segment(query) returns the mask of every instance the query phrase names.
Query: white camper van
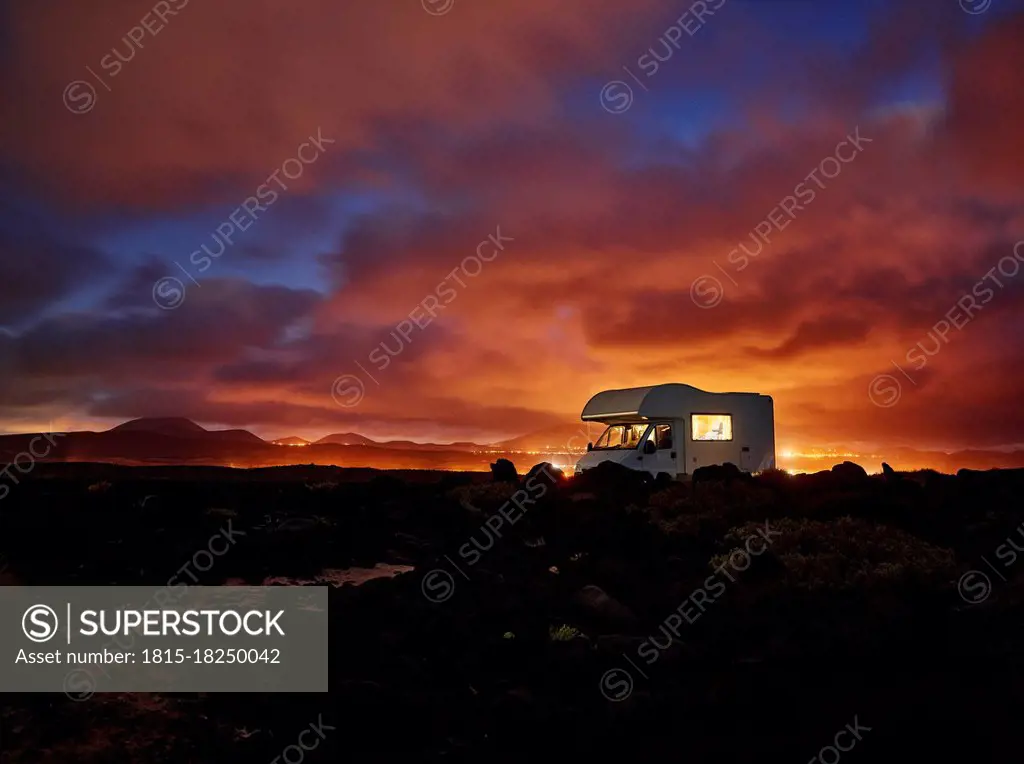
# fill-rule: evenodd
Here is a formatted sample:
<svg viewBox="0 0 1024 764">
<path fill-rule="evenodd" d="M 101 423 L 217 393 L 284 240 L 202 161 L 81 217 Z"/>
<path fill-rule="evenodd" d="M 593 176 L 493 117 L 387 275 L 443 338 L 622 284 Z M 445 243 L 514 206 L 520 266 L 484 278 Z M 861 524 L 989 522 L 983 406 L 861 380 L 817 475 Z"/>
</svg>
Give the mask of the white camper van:
<svg viewBox="0 0 1024 764">
<path fill-rule="evenodd" d="M 581 416 L 584 422 L 602 422 L 608 426 L 596 441 L 588 444 L 588 452 L 577 462 L 576 475 L 606 461 L 613 461 L 631 469 L 658 474 L 663 472 L 679 479 L 688 479 L 697 468 L 731 462 L 744 471 L 753 473 L 775 467 L 774 418 L 772 397 L 755 393 L 710 393 L 685 384 L 664 384 L 656 386 L 604 391 L 593 396 L 585 406 Z"/>
</svg>

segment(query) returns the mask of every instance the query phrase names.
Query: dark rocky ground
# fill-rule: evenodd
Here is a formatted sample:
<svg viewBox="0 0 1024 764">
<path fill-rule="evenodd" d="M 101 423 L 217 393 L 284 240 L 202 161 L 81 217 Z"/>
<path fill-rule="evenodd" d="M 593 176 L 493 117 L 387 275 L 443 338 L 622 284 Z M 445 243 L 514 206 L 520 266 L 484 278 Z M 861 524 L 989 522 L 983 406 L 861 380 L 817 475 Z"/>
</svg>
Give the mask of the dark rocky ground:
<svg viewBox="0 0 1024 764">
<path fill-rule="evenodd" d="M 427 473 L 385 474 L 324 468 L 253 470 L 147 468 L 40 464 L 0 505 L 0 582 L 8 584 L 124 584 L 162 586 L 230 520 L 247 535 L 200 577 L 204 584 L 261 583 L 270 577 L 310 579 L 322 571 L 388 562 L 414 566 L 416 571 L 331 592 L 330 693 L 305 695 L 205 694 L 182 695 L 98 694 L 81 703 L 60 695 L 0 695 L 0 756 L 8 762 L 270 762 L 317 720 L 332 727 L 304 761 L 384 760 L 405 753 L 410 761 L 523 761 L 523 754 L 609 756 L 644 761 L 848 761 L 1005 760 L 1019 757 L 1018 718 L 1024 696 L 1021 561 L 1011 542 L 1024 551 L 1024 471 L 866 476 L 852 467 L 805 477 L 774 473 L 751 480 L 703 480 L 696 485 L 649 483 L 632 474 L 599 470 L 564 482 L 539 473 L 519 485 L 482 475 Z M 522 510 L 507 503 L 518 489 Z"/>
</svg>

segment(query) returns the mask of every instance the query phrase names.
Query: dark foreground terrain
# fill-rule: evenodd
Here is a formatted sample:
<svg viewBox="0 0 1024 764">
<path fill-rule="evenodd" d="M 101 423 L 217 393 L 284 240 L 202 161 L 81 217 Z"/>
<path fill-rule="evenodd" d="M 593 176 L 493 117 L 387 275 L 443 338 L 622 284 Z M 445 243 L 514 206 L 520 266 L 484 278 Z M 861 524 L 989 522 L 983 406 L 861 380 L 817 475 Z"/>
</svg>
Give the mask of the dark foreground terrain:
<svg viewBox="0 0 1024 764">
<path fill-rule="evenodd" d="M 827 473 L 686 484 L 647 483 L 628 473 L 595 471 L 568 481 L 545 471 L 515 484 L 484 475 L 376 472 L 319 468 L 243 470 L 41 464 L 0 502 L 0 582 L 8 584 L 128 584 L 162 587 L 229 522 L 246 534 L 197 579 L 206 584 L 312 581 L 325 572 L 390 563 L 415 570 L 331 590 L 330 693 L 302 695 L 95 695 L 85 701 L 60 695 L 0 695 L 0 757 L 5 762 L 297 762 L 376 761 L 524 761 L 524 756 L 650 761 L 764 762 L 999 761 L 1020 759 L 1019 720 L 1024 694 L 1024 623 L 1017 547 L 1024 551 L 1024 471 L 865 475 L 852 466 Z M 314 750 L 284 753 L 311 724 L 326 725 Z"/>
</svg>

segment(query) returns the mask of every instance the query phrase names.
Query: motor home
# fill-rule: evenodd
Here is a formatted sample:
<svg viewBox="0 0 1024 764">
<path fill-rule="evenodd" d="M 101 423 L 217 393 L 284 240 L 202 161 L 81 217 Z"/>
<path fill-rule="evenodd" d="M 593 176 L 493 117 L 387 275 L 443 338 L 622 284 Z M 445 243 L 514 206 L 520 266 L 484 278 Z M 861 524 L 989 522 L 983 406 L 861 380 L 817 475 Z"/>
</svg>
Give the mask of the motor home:
<svg viewBox="0 0 1024 764">
<path fill-rule="evenodd" d="M 774 416 L 772 397 L 756 393 L 712 393 L 684 384 L 673 383 L 654 386 L 604 391 L 593 396 L 583 408 L 582 421 L 604 423 L 607 427 L 597 440 L 588 444 L 588 451 L 577 463 L 576 474 L 593 468 L 602 462 L 612 461 L 634 470 L 668 474 L 676 479 L 688 479 L 697 468 L 731 462 L 744 471 L 754 473 L 775 467 Z"/>
</svg>

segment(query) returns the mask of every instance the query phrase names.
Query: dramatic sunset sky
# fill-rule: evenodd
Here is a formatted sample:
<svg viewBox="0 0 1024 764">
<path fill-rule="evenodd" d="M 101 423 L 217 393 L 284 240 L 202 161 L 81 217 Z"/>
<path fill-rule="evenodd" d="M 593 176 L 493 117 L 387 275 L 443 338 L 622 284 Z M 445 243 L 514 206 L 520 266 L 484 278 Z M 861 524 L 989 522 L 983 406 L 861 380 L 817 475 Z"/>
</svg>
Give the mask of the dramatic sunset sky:
<svg viewBox="0 0 1024 764">
<path fill-rule="evenodd" d="M 779 447 L 854 443 L 942 448 L 990 447 L 1024 443 L 1024 243 L 1024 156 L 1024 3 L 1011 0 L 400 0 L 201 0 L 69 2 L 2 2 L 0 183 L 0 431 L 104 429 L 132 417 L 174 415 L 272 437 L 357 431 L 374 437 L 490 441 L 577 420 L 587 398 L 601 389 L 680 381 L 713 391 L 752 390 L 775 396 Z M 785 215 L 777 206 L 800 185 L 805 204 Z M 252 197 L 267 203 L 254 222 L 241 207 Z M 218 226 L 234 239 L 225 247 L 215 239 Z M 760 224 L 770 243 L 749 238 Z"/>
</svg>

